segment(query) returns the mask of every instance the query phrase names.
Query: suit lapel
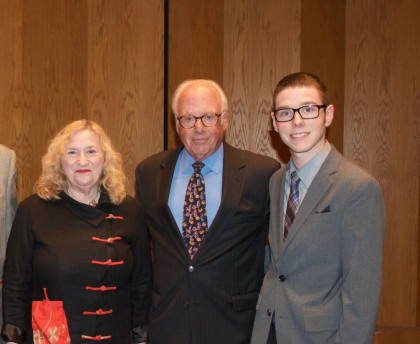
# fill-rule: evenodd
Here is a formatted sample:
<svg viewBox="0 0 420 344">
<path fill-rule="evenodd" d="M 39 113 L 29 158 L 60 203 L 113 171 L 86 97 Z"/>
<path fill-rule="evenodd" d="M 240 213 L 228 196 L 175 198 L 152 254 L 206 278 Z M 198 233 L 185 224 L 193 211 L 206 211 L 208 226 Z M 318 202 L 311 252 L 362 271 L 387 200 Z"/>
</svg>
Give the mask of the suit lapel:
<svg viewBox="0 0 420 344">
<path fill-rule="evenodd" d="M 220 223 L 224 221 L 226 216 L 233 216 L 232 212 L 239 208 L 238 204 L 239 204 L 241 197 L 244 184 L 244 176 L 245 162 L 236 154 L 234 154 L 234 149 L 230 146 L 224 143 L 224 160 L 223 173 L 222 196 L 221 204 L 214 220 L 210 228 L 219 226 Z"/>
<path fill-rule="evenodd" d="M 183 147 L 182 145 L 170 152 L 168 156 L 161 162 L 160 167 L 156 175 L 156 192 L 157 204 L 159 204 L 161 209 L 164 209 L 163 219 L 167 222 L 168 234 L 176 245 L 179 251 L 182 252 L 182 255 L 187 262 L 191 259 L 185 247 L 183 239 L 168 204 L 168 200 L 175 167 L 178 157 Z"/>
<path fill-rule="evenodd" d="M 304 227 L 304 225 L 316 207 L 333 184 L 333 180 L 330 176 L 337 171 L 341 156 L 331 144 L 331 150 L 312 182 L 303 201 L 300 206 L 290 230 L 287 238 L 283 246 L 283 250 L 286 250 L 288 246 L 292 244 L 293 241 L 299 233 Z"/>
<path fill-rule="evenodd" d="M 283 231 L 282 226 L 283 218 L 284 196 L 284 184 L 285 174 L 289 167 L 289 163 L 287 166 L 283 167 L 280 171 L 278 175 L 277 174 L 272 178 L 277 178 L 271 181 L 271 190 L 275 191 L 270 193 L 271 198 L 270 201 L 270 217 L 269 238 L 270 246 L 272 255 L 275 260 L 279 255 L 283 246 Z"/>
</svg>

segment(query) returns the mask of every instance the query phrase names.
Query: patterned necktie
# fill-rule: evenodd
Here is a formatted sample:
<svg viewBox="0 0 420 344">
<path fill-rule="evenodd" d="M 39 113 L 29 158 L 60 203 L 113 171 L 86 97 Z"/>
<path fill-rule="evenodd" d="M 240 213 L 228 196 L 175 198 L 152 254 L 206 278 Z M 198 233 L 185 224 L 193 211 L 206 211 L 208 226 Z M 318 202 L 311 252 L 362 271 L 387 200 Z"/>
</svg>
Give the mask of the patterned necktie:
<svg viewBox="0 0 420 344">
<path fill-rule="evenodd" d="M 300 180 L 298 176 L 296 171 L 293 171 L 291 175 L 290 192 L 288 199 L 285 216 L 284 225 L 284 240 L 285 240 L 295 217 L 297 207 L 299 200 L 299 184 Z"/>
<path fill-rule="evenodd" d="M 186 247 L 192 260 L 197 251 L 204 236 L 208 230 L 206 209 L 205 188 L 205 182 L 200 170 L 205 166 L 202 162 L 195 162 L 193 165 L 194 171 L 188 183 L 184 204 L 183 217 L 183 236 Z"/>
</svg>

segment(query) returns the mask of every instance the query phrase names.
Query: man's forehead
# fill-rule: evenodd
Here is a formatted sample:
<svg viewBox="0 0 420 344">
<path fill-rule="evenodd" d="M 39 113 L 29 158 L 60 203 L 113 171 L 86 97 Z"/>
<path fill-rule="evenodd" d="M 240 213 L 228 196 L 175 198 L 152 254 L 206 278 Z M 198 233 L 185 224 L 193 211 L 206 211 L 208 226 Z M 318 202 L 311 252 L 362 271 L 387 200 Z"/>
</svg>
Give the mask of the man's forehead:
<svg viewBox="0 0 420 344">
<path fill-rule="evenodd" d="M 197 96 L 203 94 L 211 94 L 218 95 L 218 93 L 215 87 L 210 84 L 205 83 L 201 82 L 197 82 L 187 86 L 183 91 L 182 91 L 180 96 L 185 95 L 193 96 Z"/>
<path fill-rule="evenodd" d="M 221 102 L 220 98 L 217 91 L 210 85 L 203 85 L 191 85 L 182 91 L 178 99 L 178 108 L 203 107 L 216 107 L 220 106 Z"/>
<path fill-rule="evenodd" d="M 322 99 L 321 95 L 318 89 L 314 86 L 297 86 L 293 87 L 288 87 L 279 92 L 276 97 L 276 103 L 287 100 L 288 101 L 299 101 L 303 103 L 316 101 L 317 102 L 321 101 Z"/>
</svg>

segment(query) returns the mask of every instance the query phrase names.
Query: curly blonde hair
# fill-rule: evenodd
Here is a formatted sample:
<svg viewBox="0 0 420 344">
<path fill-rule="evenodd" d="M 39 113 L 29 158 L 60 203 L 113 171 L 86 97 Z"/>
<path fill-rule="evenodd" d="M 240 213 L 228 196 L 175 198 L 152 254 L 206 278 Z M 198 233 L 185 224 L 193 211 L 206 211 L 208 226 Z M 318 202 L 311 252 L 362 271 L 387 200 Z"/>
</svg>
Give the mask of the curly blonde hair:
<svg viewBox="0 0 420 344">
<path fill-rule="evenodd" d="M 65 153 L 65 146 L 71 139 L 75 133 L 81 130 L 91 130 L 99 136 L 104 154 L 104 165 L 102 174 L 99 183 L 108 193 L 113 204 L 120 204 L 124 199 L 126 195 L 126 186 L 127 180 L 123 170 L 123 162 L 120 154 L 116 152 L 104 130 L 98 124 L 93 121 L 84 119 L 72 122 L 63 128 L 51 141 L 46 153 L 42 159 L 42 172 L 38 180 L 35 185 L 35 192 L 42 198 L 46 200 L 60 199 L 59 192 L 68 190 L 68 181 L 62 170 L 61 158 Z"/>
</svg>

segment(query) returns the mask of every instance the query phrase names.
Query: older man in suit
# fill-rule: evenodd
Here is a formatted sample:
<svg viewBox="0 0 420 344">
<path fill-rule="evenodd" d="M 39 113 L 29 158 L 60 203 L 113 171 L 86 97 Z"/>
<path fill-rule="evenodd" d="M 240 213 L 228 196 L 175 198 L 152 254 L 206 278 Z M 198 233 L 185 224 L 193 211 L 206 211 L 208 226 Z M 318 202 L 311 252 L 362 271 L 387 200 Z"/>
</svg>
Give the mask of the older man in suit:
<svg viewBox="0 0 420 344">
<path fill-rule="evenodd" d="M 265 233 L 267 220 L 268 188 L 269 178 L 281 166 L 273 159 L 234 148 L 222 141 L 228 124 L 228 108 L 226 96 L 218 84 L 210 80 L 188 80 L 179 85 L 175 92 L 172 105 L 176 123 L 176 128 L 183 146 L 153 156 L 140 163 L 136 170 L 136 182 L 137 194 L 145 208 L 148 228 L 152 241 L 154 261 L 154 276 L 150 314 L 149 337 L 151 344 L 213 344 L 217 343 L 246 344 L 250 342 L 256 303 L 263 276 Z"/>
<path fill-rule="evenodd" d="M 258 302 L 252 338 L 252 344 L 280 343 L 307 344 L 351 343 L 364 344 L 372 343 L 380 298 L 382 261 L 382 250 L 385 228 L 384 202 L 379 185 L 370 175 L 343 157 L 325 138 L 326 128 L 332 123 L 335 107 L 329 103 L 325 87 L 317 76 L 307 73 L 296 73 L 287 76 L 280 81 L 274 93 L 274 108 L 271 114 L 274 128 L 279 134 L 281 139 L 290 149 L 291 157 L 290 163 L 274 174 L 270 181 L 271 210 L 269 235 L 271 263 L 264 279 Z"/>
<path fill-rule="evenodd" d="M 3 270 L 7 241 L 17 206 L 16 177 L 16 157 L 13 151 L 2 145 L 0 145 L 0 324 L 2 324 L 1 302 L 1 297 Z M 0 343 L 3 343 L 2 339 L 0 339 Z"/>
</svg>

